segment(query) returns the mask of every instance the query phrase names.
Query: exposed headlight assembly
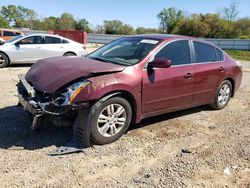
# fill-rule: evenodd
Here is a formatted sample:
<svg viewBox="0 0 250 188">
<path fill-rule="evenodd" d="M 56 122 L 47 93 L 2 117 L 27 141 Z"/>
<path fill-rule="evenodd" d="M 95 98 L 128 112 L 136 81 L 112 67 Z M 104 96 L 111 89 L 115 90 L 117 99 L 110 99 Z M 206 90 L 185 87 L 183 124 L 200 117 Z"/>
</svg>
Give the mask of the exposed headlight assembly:
<svg viewBox="0 0 250 188">
<path fill-rule="evenodd" d="M 61 93 L 58 97 L 54 99 L 54 102 L 58 105 L 63 106 L 68 105 L 72 105 L 73 101 L 78 94 L 91 83 L 91 82 L 87 80 L 83 80 L 75 83 L 66 88 L 66 92 Z"/>
</svg>

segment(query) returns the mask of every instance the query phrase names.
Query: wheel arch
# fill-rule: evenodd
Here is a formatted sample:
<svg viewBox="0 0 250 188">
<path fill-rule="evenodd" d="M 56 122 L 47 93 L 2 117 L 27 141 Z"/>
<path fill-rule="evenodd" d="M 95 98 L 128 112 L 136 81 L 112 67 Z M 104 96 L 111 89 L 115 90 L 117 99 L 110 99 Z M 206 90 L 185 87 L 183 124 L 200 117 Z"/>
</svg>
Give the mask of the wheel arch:
<svg viewBox="0 0 250 188">
<path fill-rule="evenodd" d="M 68 53 L 74 54 L 75 56 L 78 55 L 74 52 L 72 51 L 68 51 L 64 53 L 63 56 L 64 56 Z"/>
<path fill-rule="evenodd" d="M 234 97 L 235 91 L 235 80 L 234 82 L 233 78 L 229 77 L 224 79 L 225 80 L 231 81 L 230 82 L 232 85 L 232 96 L 230 97 Z"/>
<path fill-rule="evenodd" d="M 133 125 L 136 121 L 137 107 L 137 105 L 136 100 L 134 96 L 129 92 L 124 90 L 116 90 L 118 91 L 113 91 L 105 94 L 105 95 L 102 96 L 100 100 L 106 101 L 107 100 L 114 97 L 121 97 L 127 100 L 131 106 L 132 112 L 132 118 L 131 122 Z"/>
</svg>

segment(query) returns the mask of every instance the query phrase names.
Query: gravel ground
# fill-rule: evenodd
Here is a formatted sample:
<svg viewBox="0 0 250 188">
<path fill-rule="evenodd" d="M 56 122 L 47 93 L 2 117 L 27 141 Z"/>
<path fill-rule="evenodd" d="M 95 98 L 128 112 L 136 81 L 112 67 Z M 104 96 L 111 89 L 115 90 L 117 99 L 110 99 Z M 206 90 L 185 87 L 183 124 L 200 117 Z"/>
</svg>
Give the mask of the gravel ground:
<svg viewBox="0 0 250 188">
<path fill-rule="evenodd" d="M 239 90 L 226 108 L 220 111 L 214 111 L 205 106 L 168 114 L 144 120 L 139 124 L 134 126 L 120 139 L 114 143 L 103 146 L 94 146 L 87 149 L 82 153 L 53 157 L 48 156 L 47 153 L 67 142 L 71 135 L 71 128 L 64 128 L 48 127 L 38 134 L 30 129 L 31 121 L 28 115 L 20 108 L 15 106 L 17 103 L 15 82 L 18 74 L 26 72 L 30 66 L 14 66 L 6 68 L 0 70 L 0 187 L 110 187 L 241 187 L 250 187 L 250 62 L 242 62 L 244 69 L 243 82 Z"/>
</svg>

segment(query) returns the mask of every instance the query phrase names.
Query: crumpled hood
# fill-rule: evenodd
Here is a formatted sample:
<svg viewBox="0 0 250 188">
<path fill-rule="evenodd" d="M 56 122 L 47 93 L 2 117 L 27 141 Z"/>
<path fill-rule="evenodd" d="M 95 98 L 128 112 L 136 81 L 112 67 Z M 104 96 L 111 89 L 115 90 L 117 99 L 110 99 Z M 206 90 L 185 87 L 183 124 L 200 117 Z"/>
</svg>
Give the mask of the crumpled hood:
<svg viewBox="0 0 250 188">
<path fill-rule="evenodd" d="M 95 74 L 106 73 L 119 72 L 124 70 L 125 66 L 108 63 L 90 59 L 85 57 L 75 57 L 69 56 L 67 57 L 58 57 L 43 59 L 36 62 L 29 70 L 26 75 L 26 80 L 32 84 L 34 88 L 40 91 L 48 93 L 53 93 L 66 84 L 76 79 L 83 77 L 87 77 Z"/>
</svg>

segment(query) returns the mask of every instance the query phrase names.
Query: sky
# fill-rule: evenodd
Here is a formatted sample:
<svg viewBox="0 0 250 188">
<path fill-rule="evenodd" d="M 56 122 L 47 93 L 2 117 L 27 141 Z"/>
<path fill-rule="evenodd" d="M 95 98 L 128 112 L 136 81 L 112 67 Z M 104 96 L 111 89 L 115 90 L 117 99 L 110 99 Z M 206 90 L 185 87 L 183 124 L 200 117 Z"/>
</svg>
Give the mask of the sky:
<svg viewBox="0 0 250 188">
<path fill-rule="evenodd" d="M 0 6 L 5 6 L 10 4 L 19 5 L 35 10 L 38 14 L 40 18 L 51 16 L 60 16 L 62 13 L 67 12 L 73 14 L 76 19 L 86 18 L 90 22 L 92 26 L 96 26 L 98 24 L 102 24 L 103 20 L 108 20 L 117 19 L 121 21 L 134 27 L 142 26 L 145 27 L 159 27 L 159 22 L 156 16 L 160 11 L 164 8 L 174 7 L 183 10 L 186 14 L 199 13 L 216 13 L 224 7 L 228 7 L 231 1 L 232 0 L 70 0 L 4 0 L 0 0 Z M 250 17 L 250 0 L 238 0 L 239 4 L 238 8 L 240 12 L 239 17 Z"/>
</svg>

